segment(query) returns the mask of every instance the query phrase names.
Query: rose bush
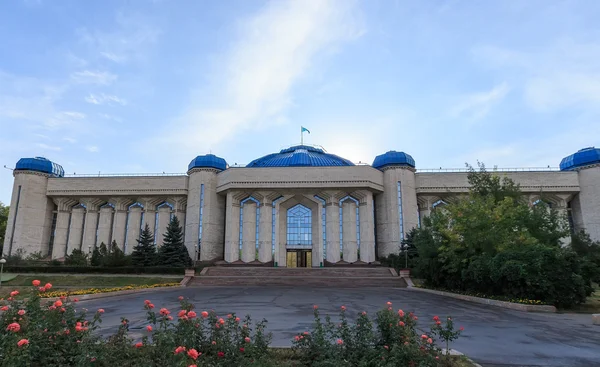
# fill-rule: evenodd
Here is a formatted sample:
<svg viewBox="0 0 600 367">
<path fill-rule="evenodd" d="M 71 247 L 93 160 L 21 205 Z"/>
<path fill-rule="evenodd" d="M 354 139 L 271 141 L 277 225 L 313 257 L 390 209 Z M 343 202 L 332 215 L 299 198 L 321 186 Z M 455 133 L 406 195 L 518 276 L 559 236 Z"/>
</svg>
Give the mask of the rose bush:
<svg viewBox="0 0 600 367">
<path fill-rule="evenodd" d="M 219 315 L 209 310 L 195 311 L 194 306 L 183 297 L 179 297 L 180 309 L 172 310 L 157 307 L 148 299 L 141 305 L 146 311 L 147 324 L 131 336 L 129 320 L 122 318 L 117 331 L 108 337 L 102 337 L 98 331 L 105 310 L 101 309 L 91 312 L 81 307 L 74 300 L 64 296 L 52 302 L 40 298 L 41 292 L 25 300 L 10 299 L 1 307 L 0 324 L 0 366 L 20 367 L 31 366 L 185 366 L 329 366 L 443 366 L 446 361 L 436 343 L 436 338 L 447 343 L 457 338 L 461 331 L 454 331 L 452 319 L 448 317 L 443 324 L 436 315 L 432 328 L 427 332 L 417 329 L 417 316 L 400 310 L 394 311 L 390 302 L 372 321 L 365 312 L 359 313 L 355 323 L 348 322 L 346 306 L 341 308 L 339 322 L 334 323 L 329 316 L 322 322 L 317 305 L 314 307 L 315 327 L 296 336 L 293 341 L 293 355 L 285 358 L 269 347 L 271 335 L 265 331 L 266 320 L 254 324 L 249 315 L 242 319 L 234 314 Z M 39 289 L 39 282 L 33 281 L 34 286 Z M 48 284 L 42 288 L 51 289 L 52 285 Z"/>
</svg>

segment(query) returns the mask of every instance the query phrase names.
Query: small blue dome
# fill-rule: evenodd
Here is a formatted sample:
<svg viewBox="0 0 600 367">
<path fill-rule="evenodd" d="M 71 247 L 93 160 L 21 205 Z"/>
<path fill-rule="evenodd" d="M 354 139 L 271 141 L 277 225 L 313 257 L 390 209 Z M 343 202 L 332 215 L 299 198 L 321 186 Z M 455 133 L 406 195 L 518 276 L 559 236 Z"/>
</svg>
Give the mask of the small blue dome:
<svg viewBox="0 0 600 367">
<path fill-rule="evenodd" d="M 219 170 L 223 170 L 227 169 L 227 163 L 224 159 L 219 157 L 211 154 L 204 155 L 198 156 L 192 160 L 188 166 L 188 170 L 195 168 L 214 168 Z"/>
<path fill-rule="evenodd" d="M 600 163 L 600 149 L 593 147 L 589 147 L 580 150 L 575 153 L 564 158 L 562 160 L 560 163 L 560 171 L 573 170 L 579 167 L 594 164 Z"/>
<path fill-rule="evenodd" d="M 284 149 L 277 153 L 270 154 L 252 161 L 245 167 L 311 167 L 334 166 L 355 166 L 352 162 L 336 155 L 327 153 L 322 149 L 310 146 L 303 145 L 299 145 Z"/>
<path fill-rule="evenodd" d="M 22 170 L 35 171 L 49 174 L 58 177 L 64 177 L 64 170 L 62 166 L 51 161 L 43 157 L 36 157 L 34 158 L 20 158 L 16 165 L 15 170 Z"/>
<path fill-rule="evenodd" d="M 374 160 L 372 166 L 377 169 L 392 165 L 409 166 L 415 169 L 415 162 L 413 158 L 409 154 L 402 152 L 392 151 L 388 151 L 387 153 L 377 156 Z"/>
</svg>

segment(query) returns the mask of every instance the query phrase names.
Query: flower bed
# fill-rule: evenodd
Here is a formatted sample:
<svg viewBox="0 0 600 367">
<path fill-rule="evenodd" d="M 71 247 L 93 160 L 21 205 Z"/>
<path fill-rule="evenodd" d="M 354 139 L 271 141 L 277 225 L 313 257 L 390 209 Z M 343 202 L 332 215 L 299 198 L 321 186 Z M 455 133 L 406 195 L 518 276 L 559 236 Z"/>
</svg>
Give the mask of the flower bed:
<svg viewBox="0 0 600 367">
<path fill-rule="evenodd" d="M 415 288 L 429 289 L 438 291 L 447 292 L 469 296 L 490 299 L 500 301 L 522 304 L 527 305 L 549 305 L 549 303 L 538 300 L 523 299 L 519 299 L 508 297 L 491 295 L 487 295 L 482 293 L 457 290 L 451 290 L 442 288 L 428 287 L 421 285 L 414 285 Z"/>
<path fill-rule="evenodd" d="M 161 283 L 163 284 L 141 285 L 134 285 L 118 287 L 104 288 L 93 288 L 70 290 L 64 290 L 48 292 L 42 294 L 42 298 L 53 298 L 67 296 L 72 296 L 94 294 L 114 292 L 119 291 L 134 290 L 155 288 L 180 286 L 180 283 Z"/>
<path fill-rule="evenodd" d="M 176 311 L 157 307 L 149 300 L 144 301 L 147 323 L 142 338 L 134 341 L 129 335 L 129 321 L 123 317 L 117 331 L 106 339 L 97 332 L 105 311 L 101 308 L 89 316 L 86 309 L 75 310 L 74 301 L 64 295 L 55 301 L 40 302 L 40 294 L 52 288 L 51 284 L 40 287 L 39 281 L 33 281 L 38 293 L 26 301 L 16 300 L 17 291 L 12 292 L 8 303 L 0 306 L 0 366 L 42 366 L 46 367 L 63 366 L 185 366 L 189 367 L 208 366 L 356 366 L 389 367 L 393 366 L 454 367 L 455 360 L 441 352 L 438 341 L 449 350 L 449 343 L 459 337 L 463 328 L 456 330 L 451 317 L 442 318 L 435 316 L 427 330 L 417 327 L 418 317 L 412 313 L 394 309 L 390 302 L 372 318 L 365 311 L 357 312 L 356 324 L 349 322 L 346 307 L 340 306 L 339 321 L 335 322 L 327 315 L 323 321 L 318 306 L 313 306 L 314 328 L 295 335 L 291 354 L 284 359 L 269 347 L 271 336 L 266 330 L 266 319 L 254 324 L 249 315 L 242 319 L 234 314 L 218 316 L 214 311 L 195 311 L 194 306 L 180 296 L 180 309 Z"/>
</svg>

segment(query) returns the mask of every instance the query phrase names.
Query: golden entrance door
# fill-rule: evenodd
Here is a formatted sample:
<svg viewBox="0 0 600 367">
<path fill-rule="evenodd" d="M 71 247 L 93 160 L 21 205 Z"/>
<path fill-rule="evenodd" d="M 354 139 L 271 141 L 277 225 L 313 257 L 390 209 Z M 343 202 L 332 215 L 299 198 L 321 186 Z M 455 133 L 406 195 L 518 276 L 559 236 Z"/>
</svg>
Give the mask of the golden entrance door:
<svg viewBox="0 0 600 367">
<path fill-rule="evenodd" d="M 287 250 L 287 259 L 286 264 L 288 268 L 305 267 L 309 268 L 312 267 L 312 252 L 309 250 L 299 250 L 291 251 Z"/>
</svg>

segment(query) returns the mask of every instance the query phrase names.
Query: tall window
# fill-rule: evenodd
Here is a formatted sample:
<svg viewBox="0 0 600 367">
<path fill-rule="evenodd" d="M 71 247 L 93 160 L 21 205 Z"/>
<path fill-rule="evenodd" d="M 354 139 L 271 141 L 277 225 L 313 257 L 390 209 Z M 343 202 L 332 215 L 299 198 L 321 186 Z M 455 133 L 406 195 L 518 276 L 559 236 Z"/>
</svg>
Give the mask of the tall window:
<svg viewBox="0 0 600 367">
<path fill-rule="evenodd" d="M 285 197 L 281 196 L 272 201 L 272 207 L 272 255 L 276 254 L 275 253 L 275 226 L 277 210 L 276 209 L 276 203 Z"/>
<path fill-rule="evenodd" d="M 287 246 L 294 248 L 312 248 L 312 223 L 311 210 L 300 204 L 297 205 L 289 209 L 287 213 Z"/>
<path fill-rule="evenodd" d="M 197 253 L 197 257 L 199 257 L 195 260 L 199 260 L 201 255 L 202 236 L 203 230 L 203 217 L 204 195 L 204 184 L 201 184 L 200 191 L 200 195 L 199 216 L 199 227 L 198 238 Z"/>
<path fill-rule="evenodd" d="M 404 240 L 404 233 L 402 203 L 402 198 L 401 183 L 399 180 L 397 183 L 398 204 L 399 221 L 400 239 L 400 241 Z"/>
<path fill-rule="evenodd" d="M 326 200 L 317 195 L 313 196 L 321 202 L 322 206 L 321 211 L 322 222 L 323 238 L 323 258 L 326 259 L 327 248 L 326 241 L 327 240 L 326 233 Z"/>
</svg>

